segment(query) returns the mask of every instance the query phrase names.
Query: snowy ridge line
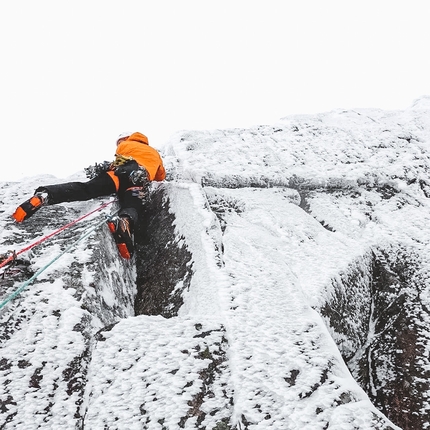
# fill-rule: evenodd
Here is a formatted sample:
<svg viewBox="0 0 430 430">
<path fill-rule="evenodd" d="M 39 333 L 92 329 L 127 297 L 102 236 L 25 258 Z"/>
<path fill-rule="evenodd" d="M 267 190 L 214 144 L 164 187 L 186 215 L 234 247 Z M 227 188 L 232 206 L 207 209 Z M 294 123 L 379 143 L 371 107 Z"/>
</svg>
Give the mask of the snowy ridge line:
<svg viewBox="0 0 430 430">
<path fill-rule="evenodd" d="M 294 174 L 288 177 L 282 178 L 272 178 L 262 175 L 263 176 L 242 177 L 238 175 L 219 177 L 209 174 L 201 178 L 202 187 L 229 188 L 233 189 L 240 188 L 290 188 L 298 190 L 307 190 L 311 191 L 315 190 L 356 190 L 361 187 L 368 189 L 390 187 L 397 191 L 400 191 L 402 179 L 396 180 L 390 177 L 375 176 L 359 177 L 355 179 L 348 179 L 344 177 L 311 178 Z M 188 181 L 178 179 L 177 182 L 186 182 Z M 191 180 L 188 182 L 196 182 Z"/>
<path fill-rule="evenodd" d="M 167 166 L 172 165 L 172 174 L 179 178 L 190 179 L 203 185 L 230 187 L 253 186 L 257 187 L 288 186 L 291 177 L 305 178 L 311 187 L 320 188 L 320 184 L 345 181 L 367 187 L 391 185 L 392 179 L 408 184 L 412 181 L 421 181 L 428 176 L 422 173 L 430 167 L 427 149 L 429 139 L 428 120 L 425 114 L 414 111 L 398 112 L 385 112 L 370 110 L 338 111 L 309 116 L 295 116 L 283 119 L 274 126 L 260 126 L 247 129 L 236 129 L 182 132 L 166 149 Z"/>
<path fill-rule="evenodd" d="M 77 244 L 88 237 L 96 230 L 101 226 L 106 223 L 106 220 L 109 219 L 119 211 L 117 211 L 112 214 L 96 224 L 89 230 L 83 232 L 80 237 L 63 251 L 54 258 L 44 266 L 37 271 L 32 277 L 25 282 L 16 290 L 0 303 L 0 310 L 8 303 L 18 296 L 22 291 L 26 288 L 42 273 L 49 267 L 65 254 L 72 250 Z"/>
<path fill-rule="evenodd" d="M 420 174 L 412 175 L 406 175 L 399 171 L 394 175 L 389 172 L 373 171 L 359 171 L 354 175 L 340 173 L 337 177 L 335 171 L 330 175 L 319 175 L 311 171 L 307 174 L 304 172 L 288 174 L 257 174 L 238 173 L 232 174 L 207 171 L 201 174 L 185 170 L 169 174 L 168 181 L 180 186 L 181 183 L 186 184 L 197 183 L 204 187 L 227 188 L 235 189 L 240 188 L 292 188 L 298 190 L 350 190 L 356 190 L 363 187 L 368 190 L 390 188 L 398 192 L 411 184 L 418 183 L 426 195 L 430 195 L 430 185 Z"/>
</svg>

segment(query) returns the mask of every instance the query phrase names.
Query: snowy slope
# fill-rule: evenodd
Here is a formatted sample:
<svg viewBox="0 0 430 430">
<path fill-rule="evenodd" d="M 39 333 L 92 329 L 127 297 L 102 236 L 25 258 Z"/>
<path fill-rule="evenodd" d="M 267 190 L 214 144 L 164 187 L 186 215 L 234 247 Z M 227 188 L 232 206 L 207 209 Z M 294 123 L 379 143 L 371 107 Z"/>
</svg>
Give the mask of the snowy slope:
<svg viewBox="0 0 430 430">
<path fill-rule="evenodd" d="M 154 189 L 154 215 L 143 222 L 144 234 L 135 263 L 120 260 L 104 225 L 53 264 L 16 299 L 1 309 L 2 345 L 0 361 L 1 397 L 0 421 L 3 428 L 170 429 L 397 429 L 429 428 L 430 354 L 428 270 L 430 266 L 429 194 L 430 98 L 424 97 L 404 112 L 387 112 L 375 110 L 336 111 L 318 115 L 288 117 L 273 125 L 248 129 L 178 132 L 163 150 L 169 179 Z M 26 245 L 109 199 L 46 207 L 22 226 L 11 223 L 10 214 L 38 185 L 59 180 L 41 175 L 18 183 L 1 183 L 1 231 L 0 254 Z M 98 213 L 23 256 L 22 265 L 33 273 L 46 265 L 77 236 L 101 220 Z M 3 299 L 31 276 L 23 271 L 0 284 Z M 135 317 L 133 301 L 150 298 L 164 304 Z M 144 266 L 149 242 L 158 265 Z M 142 267 L 156 275 L 141 289 Z M 404 379 L 411 390 L 394 385 Z M 80 172 L 70 180 L 86 180 Z M 155 229 L 158 218 L 167 224 Z"/>
</svg>

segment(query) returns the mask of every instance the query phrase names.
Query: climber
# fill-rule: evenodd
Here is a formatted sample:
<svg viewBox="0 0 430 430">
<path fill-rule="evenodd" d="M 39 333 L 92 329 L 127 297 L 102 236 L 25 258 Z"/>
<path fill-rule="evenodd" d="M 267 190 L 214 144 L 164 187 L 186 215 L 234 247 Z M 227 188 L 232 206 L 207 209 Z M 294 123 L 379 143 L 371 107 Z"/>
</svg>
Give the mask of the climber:
<svg viewBox="0 0 430 430">
<path fill-rule="evenodd" d="M 138 221 L 140 210 L 149 192 L 149 185 L 151 181 L 161 181 L 165 179 L 165 171 L 161 157 L 158 151 L 149 145 L 147 137 L 140 132 L 128 133 L 118 135 L 115 159 L 106 169 L 87 182 L 72 182 L 60 184 L 41 186 L 36 189 L 34 196 L 20 205 L 13 214 L 13 218 L 18 222 L 22 222 L 30 217 L 44 205 L 52 205 L 64 202 L 81 201 L 117 193 L 120 209 L 117 216 L 107 223 L 114 237 L 121 255 L 125 258 L 131 258 L 134 252 L 133 231 Z"/>
</svg>

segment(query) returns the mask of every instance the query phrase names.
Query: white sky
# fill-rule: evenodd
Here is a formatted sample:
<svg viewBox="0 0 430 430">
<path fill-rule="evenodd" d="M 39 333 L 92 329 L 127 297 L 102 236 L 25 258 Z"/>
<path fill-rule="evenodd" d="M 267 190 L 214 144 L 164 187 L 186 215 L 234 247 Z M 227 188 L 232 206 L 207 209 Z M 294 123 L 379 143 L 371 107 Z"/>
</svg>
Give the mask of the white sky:
<svg viewBox="0 0 430 430">
<path fill-rule="evenodd" d="M 356 1 L 310 0 L 285 1 L 224 0 L 213 2 L 198 0 L 165 1 L 37 0 L 0 2 L 0 136 L 3 153 L 0 180 L 15 180 L 40 173 L 51 173 L 59 177 L 66 177 L 93 163 L 113 159 L 116 135 L 125 130 L 140 131 L 148 135 L 151 144 L 159 148 L 177 131 L 187 129 L 210 129 L 270 124 L 287 115 L 321 112 L 339 108 L 373 107 L 384 109 L 404 109 L 411 105 L 414 99 L 430 93 L 430 57 L 427 50 L 430 37 L 427 1 Z"/>
</svg>

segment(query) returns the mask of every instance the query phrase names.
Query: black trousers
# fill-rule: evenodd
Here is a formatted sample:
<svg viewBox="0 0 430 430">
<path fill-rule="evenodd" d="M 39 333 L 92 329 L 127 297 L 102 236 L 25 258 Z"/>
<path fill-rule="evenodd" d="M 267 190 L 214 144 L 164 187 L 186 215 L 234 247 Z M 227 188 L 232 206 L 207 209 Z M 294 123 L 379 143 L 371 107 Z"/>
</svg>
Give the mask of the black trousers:
<svg viewBox="0 0 430 430">
<path fill-rule="evenodd" d="M 134 225 L 138 222 L 138 218 L 142 208 L 143 203 L 149 191 L 149 182 L 139 185 L 135 185 L 126 177 L 119 178 L 119 190 L 117 191 L 114 182 L 107 173 L 102 173 L 87 182 L 71 182 L 60 184 L 42 186 L 37 188 L 36 192 L 40 192 L 44 191 L 48 193 L 48 205 L 58 204 L 63 202 L 84 201 L 99 197 L 111 195 L 117 192 L 120 209 L 119 216 L 128 216 Z"/>
</svg>

